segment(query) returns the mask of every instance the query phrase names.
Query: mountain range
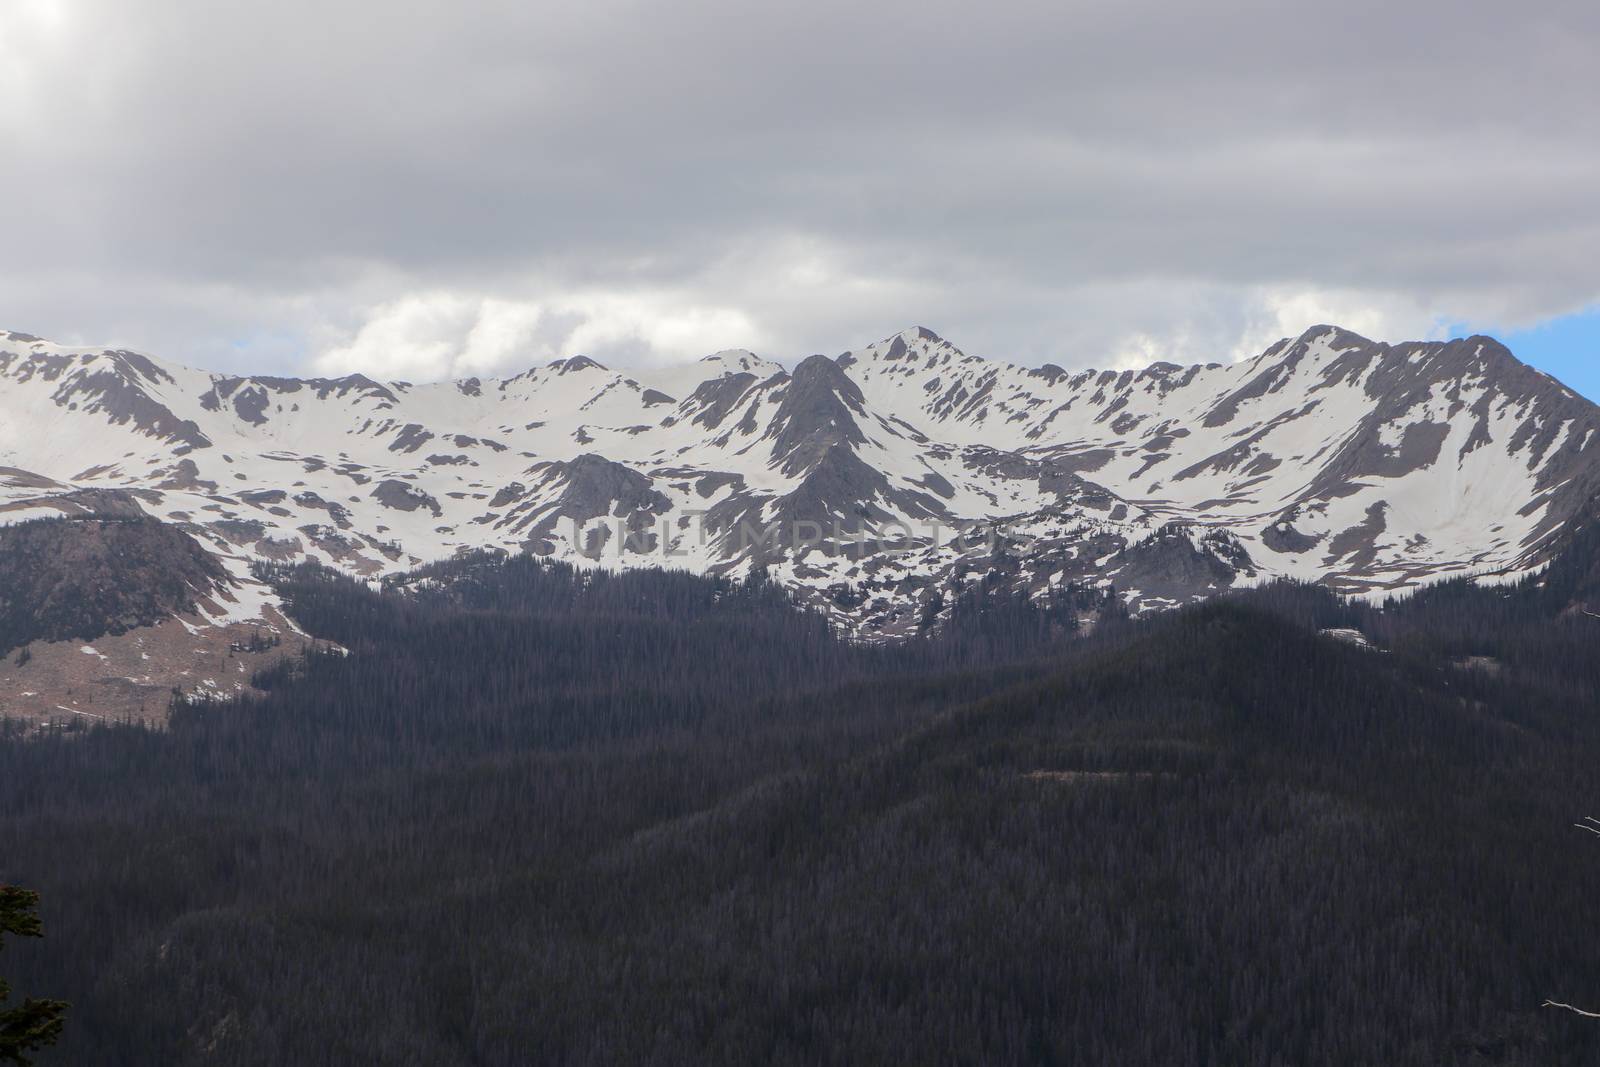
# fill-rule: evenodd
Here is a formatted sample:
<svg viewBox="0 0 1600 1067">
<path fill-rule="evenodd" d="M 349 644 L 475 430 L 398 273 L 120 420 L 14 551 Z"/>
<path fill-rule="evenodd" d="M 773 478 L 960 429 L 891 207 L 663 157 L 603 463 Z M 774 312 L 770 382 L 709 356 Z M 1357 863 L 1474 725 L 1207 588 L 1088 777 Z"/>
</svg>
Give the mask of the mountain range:
<svg viewBox="0 0 1600 1067">
<path fill-rule="evenodd" d="M 673 567 L 717 575 L 764 570 L 843 630 L 863 638 L 896 638 L 938 626 L 955 589 L 981 579 L 1036 596 L 1061 587 L 1115 592 L 1134 612 L 1166 608 L 1281 577 L 1324 584 L 1341 593 L 1377 598 L 1457 575 L 1503 580 L 1540 568 L 1588 514 L 1600 488 L 1600 408 L 1482 335 L 1442 342 L 1378 343 L 1334 326 L 1316 326 L 1241 362 L 1099 371 L 1023 367 L 969 355 L 922 327 L 834 357 L 814 355 L 789 368 L 746 351 L 725 351 L 683 366 L 613 369 L 578 355 L 507 378 L 434 383 L 228 375 L 176 366 L 131 351 L 65 347 L 24 333 L 0 333 L 0 521 L 157 522 L 187 536 L 216 562 L 192 569 L 192 603 L 174 609 L 188 644 L 208 633 L 236 650 L 245 631 L 294 632 L 253 564 L 313 561 L 366 579 L 401 576 L 422 564 L 477 549 L 525 552 L 607 568 Z M 113 638 L 69 651 L 135 689 L 244 686 L 244 663 L 190 675 L 176 646 L 158 658 L 169 667 L 139 674 L 159 612 L 106 628 Z M 8 674 L 11 687 L 61 706 L 55 695 Z M 40 633 L 70 643 L 93 633 Z"/>
</svg>

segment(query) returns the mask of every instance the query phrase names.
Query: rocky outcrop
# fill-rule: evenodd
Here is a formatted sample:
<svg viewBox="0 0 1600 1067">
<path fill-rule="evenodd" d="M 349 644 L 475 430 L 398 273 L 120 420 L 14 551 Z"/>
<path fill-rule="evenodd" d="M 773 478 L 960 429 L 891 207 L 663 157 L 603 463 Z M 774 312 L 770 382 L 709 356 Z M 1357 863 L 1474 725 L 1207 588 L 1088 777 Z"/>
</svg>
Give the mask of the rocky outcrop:
<svg viewBox="0 0 1600 1067">
<path fill-rule="evenodd" d="M 227 576 L 217 560 L 187 533 L 151 518 L 83 518 L 34 521 L 0 528 L 0 651 L 16 648 L 33 641 L 88 640 L 150 624 L 173 615 L 193 611 L 198 600 L 211 594 Z"/>
</svg>

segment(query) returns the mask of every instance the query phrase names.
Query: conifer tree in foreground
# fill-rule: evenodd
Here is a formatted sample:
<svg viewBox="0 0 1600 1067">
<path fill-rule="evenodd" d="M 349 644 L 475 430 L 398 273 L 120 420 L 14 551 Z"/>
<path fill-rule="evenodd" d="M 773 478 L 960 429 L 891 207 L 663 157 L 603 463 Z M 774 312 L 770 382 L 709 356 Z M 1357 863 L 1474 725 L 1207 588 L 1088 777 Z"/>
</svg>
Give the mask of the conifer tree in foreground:
<svg viewBox="0 0 1600 1067">
<path fill-rule="evenodd" d="M 55 1043 L 62 1029 L 67 1004 L 62 1001 L 28 998 L 18 1007 L 0 1010 L 0 1062 L 24 1065 L 32 1063 L 26 1054 Z M 39 893 L 7 885 L 0 885 L 0 948 L 5 935 L 42 937 L 42 926 L 36 913 Z M 6 1003 L 10 995 L 9 983 L 0 977 L 0 1007 Z"/>
</svg>

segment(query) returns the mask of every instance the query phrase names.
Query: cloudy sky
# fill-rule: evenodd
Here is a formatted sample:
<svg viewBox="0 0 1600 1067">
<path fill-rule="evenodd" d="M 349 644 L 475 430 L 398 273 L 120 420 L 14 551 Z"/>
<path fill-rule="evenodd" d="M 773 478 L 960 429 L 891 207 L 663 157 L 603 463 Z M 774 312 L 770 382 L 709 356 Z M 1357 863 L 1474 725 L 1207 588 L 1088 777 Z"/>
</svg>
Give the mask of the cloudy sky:
<svg viewBox="0 0 1600 1067">
<path fill-rule="evenodd" d="M 3 0 L 0 4 L 0 186 L 6 254 L 0 262 L 0 325 L 77 343 L 119 343 L 206 368 L 431 377 L 502 372 L 577 351 L 617 364 L 680 359 L 741 346 L 784 360 L 851 347 L 923 323 L 977 355 L 1079 366 L 1229 359 L 1326 320 L 1387 340 L 1494 331 L 1546 367 L 1600 396 L 1600 63 L 1600 14 L 1594 4 L 1376 3 L 911 2 L 906 0 L 572 2 L 469 0 Z"/>
</svg>

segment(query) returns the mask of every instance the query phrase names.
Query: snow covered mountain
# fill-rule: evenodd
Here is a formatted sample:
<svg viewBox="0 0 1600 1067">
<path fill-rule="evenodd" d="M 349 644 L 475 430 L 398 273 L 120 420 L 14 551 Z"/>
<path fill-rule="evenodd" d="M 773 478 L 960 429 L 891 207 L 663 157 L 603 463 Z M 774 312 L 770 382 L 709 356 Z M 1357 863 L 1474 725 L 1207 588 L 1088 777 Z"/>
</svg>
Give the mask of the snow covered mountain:
<svg viewBox="0 0 1600 1067">
<path fill-rule="evenodd" d="M 207 602 L 218 624 L 238 624 L 271 602 L 248 578 L 250 561 L 315 559 L 363 577 L 394 573 L 471 548 L 497 547 L 616 567 L 661 566 L 736 573 L 758 564 L 860 635 L 896 635 L 935 621 L 953 586 L 987 575 L 1037 593 L 1051 586 L 1113 584 L 1136 609 L 1174 605 L 1242 583 L 1286 575 L 1375 595 L 1451 575 L 1512 575 L 1539 566 L 1600 491 L 1600 408 L 1517 360 L 1492 338 L 1386 345 L 1321 325 L 1241 363 L 1104 372 L 1022 367 L 972 357 L 921 328 L 836 357 L 812 356 L 789 370 L 746 351 L 723 352 L 683 367 L 617 371 L 579 355 L 510 378 L 417 385 L 352 376 L 334 380 L 227 376 L 165 364 L 136 352 L 72 349 L 20 333 L 0 334 L 0 522 L 133 508 L 180 527 L 217 556 L 233 590 Z"/>
</svg>

